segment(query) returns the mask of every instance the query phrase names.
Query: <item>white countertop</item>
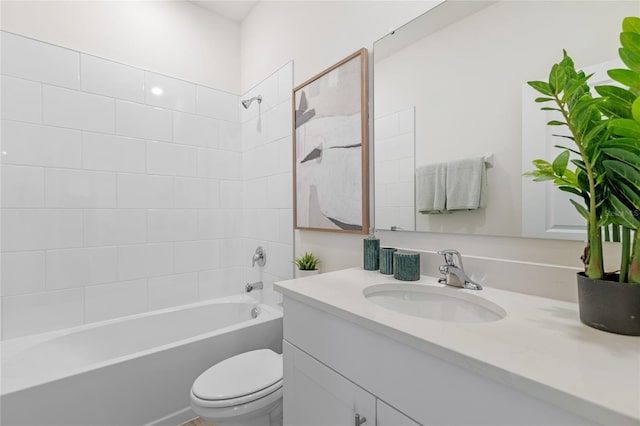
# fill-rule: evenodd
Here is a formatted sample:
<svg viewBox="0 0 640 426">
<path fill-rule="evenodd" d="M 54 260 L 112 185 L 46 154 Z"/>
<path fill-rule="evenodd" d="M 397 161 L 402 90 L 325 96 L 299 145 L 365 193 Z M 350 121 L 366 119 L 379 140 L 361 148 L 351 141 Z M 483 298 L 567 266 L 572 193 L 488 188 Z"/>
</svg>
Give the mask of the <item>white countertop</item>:
<svg viewBox="0 0 640 426">
<path fill-rule="evenodd" d="M 640 425 L 640 337 L 624 336 L 603 332 L 583 325 L 579 320 L 577 304 L 485 287 L 480 291 L 457 289 L 453 291 L 468 292 L 500 305 L 508 315 L 499 321 L 479 323 L 457 323 L 426 319 L 391 311 L 375 304 L 364 297 L 363 290 L 368 286 L 385 283 L 408 283 L 377 272 L 354 268 L 298 279 L 278 282 L 273 287 L 284 295 L 348 320 L 420 350 L 441 358 L 606 425 Z M 442 287 L 435 278 L 422 276 L 421 280 L 410 283 Z"/>
</svg>

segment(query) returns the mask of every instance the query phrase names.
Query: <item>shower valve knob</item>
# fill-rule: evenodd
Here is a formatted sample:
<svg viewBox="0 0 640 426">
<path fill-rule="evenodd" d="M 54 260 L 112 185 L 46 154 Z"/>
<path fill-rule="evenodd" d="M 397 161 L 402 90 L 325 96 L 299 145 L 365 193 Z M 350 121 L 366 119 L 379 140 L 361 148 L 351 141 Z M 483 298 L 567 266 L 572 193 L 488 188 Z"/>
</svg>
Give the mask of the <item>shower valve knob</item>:
<svg viewBox="0 0 640 426">
<path fill-rule="evenodd" d="M 259 246 L 260 247 L 257 247 L 255 252 L 252 258 L 252 267 L 255 267 L 256 264 L 261 267 L 263 267 L 266 263 L 266 253 L 263 247 Z"/>
</svg>

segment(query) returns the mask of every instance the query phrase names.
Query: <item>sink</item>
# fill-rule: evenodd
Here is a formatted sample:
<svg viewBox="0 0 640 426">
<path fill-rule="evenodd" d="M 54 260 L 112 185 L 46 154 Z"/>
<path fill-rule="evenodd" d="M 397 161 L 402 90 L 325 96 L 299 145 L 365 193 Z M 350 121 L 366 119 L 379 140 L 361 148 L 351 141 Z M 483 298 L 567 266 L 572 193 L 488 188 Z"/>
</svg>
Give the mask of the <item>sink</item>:
<svg viewBox="0 0 640 426">
<path fill-rule="evenodd" d="M 506 311 L 498 305 L 485 299 L 456 288 L 448 287 L 438 287 L 421 284 L 394 284 L 379 284 L 368 287 L 363 290 L 364 296 L 373 303 L 390 310 L 413 316 L 449 322 L 470 323 L 492 322 L 500 320 L 506 316 Z"/>
</svg>

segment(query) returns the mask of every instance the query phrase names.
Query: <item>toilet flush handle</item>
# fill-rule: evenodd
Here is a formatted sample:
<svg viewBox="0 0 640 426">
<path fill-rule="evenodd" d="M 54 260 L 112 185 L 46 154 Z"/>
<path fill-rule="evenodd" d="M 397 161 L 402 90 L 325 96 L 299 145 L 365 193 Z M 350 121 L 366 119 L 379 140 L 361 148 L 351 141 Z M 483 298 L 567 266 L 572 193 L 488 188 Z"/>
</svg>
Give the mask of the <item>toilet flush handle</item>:
<svg viewBox="0 0 640 426">
<path fill-rule="evenodd" d="M 355 423 L 354 421 L 355 426 L 360 426 L 366 422 L 366 417 L 362 416 L 361 417 L 359 413 L 356 413 L 355 416 Z"/>
</svg>

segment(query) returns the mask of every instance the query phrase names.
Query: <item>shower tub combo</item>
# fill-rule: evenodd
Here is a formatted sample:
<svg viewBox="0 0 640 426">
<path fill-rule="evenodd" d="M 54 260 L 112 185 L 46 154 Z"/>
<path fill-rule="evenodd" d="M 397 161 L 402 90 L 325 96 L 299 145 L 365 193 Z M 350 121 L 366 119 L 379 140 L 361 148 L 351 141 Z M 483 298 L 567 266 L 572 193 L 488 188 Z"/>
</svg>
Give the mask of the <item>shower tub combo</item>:
<svg viewBox="0 0 640 426">
<path fill-rule="evenodd" d="M 2 370 L 1 423 L 8 425 L 158 425 L 177 425 L 195 416 L 189 407 L 190 387 L 199 374 L 214 364 L 236 354 L 260 348 L 269 348 L 281 354 L 282 334 L 282 315 L 279 310 L 257 303 L 245 294 L 86 325 L 70 329 L 4 341 L 2 349 Z"/>
</svg>

